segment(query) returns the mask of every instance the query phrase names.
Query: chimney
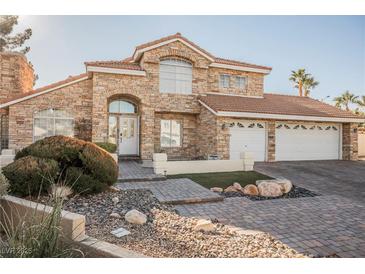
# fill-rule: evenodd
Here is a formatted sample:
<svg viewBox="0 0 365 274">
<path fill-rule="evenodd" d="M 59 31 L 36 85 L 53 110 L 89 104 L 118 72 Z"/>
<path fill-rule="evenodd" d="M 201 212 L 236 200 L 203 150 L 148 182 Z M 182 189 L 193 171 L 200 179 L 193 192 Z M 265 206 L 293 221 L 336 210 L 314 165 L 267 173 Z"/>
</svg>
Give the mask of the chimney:
<svg viewBox="0 0 365 274">
<path fill-rule="evenodd" d="M 15 52 L 0 52 L 0 102 L 4 100 L 12 97 L 15 95 L 23 93 L 30 91 L 33 87 L 34 77 L 34 71 L 24 54 L 19 53 Z"/>
</svg>

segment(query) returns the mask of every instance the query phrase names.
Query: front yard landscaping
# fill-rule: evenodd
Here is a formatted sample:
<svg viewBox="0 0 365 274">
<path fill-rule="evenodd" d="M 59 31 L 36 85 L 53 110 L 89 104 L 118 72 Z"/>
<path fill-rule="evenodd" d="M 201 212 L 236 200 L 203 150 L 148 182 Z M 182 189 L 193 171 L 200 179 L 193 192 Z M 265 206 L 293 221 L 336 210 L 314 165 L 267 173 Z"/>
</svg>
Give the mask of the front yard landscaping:
<svg viewBox="0 0 365 274">
<path fill-rule="evenodd" d="M 254 184 L 258 180 L 263 180 L 272 179 L 271 177 L 264 175 L 254 171 L 238 171 L 236 172 L 228 172 L 208 173 L 186 174 L 170 175 L 166 176 L 170 179 L 183 178 L 188 178 L 197 183 L 209 189 L 215 187 L 226 188 L 237 182 L 243 187 L 249 184 Z"/>
</svg>

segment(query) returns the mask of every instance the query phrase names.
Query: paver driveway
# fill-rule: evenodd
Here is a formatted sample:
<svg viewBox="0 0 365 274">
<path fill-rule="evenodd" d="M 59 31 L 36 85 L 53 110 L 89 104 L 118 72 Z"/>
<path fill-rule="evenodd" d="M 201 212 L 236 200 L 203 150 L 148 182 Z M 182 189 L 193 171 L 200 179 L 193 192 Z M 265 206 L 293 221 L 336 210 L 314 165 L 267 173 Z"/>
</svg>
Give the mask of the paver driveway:
<svg viewBox="0 0 365 274">
<path fill-rule="evenodd" d="M 191 205 L 180 205 L 175 207 L 181 215 L 192 216 L 207 218 L 214 218 L 230 224 L 248 229 L 262 230 L 271 234 L 298 251 L 316 256 L 327 256 L 336 254 L 341 257 L 365 257 L 365 203 L 364 199 L 365 177 L 365 162 L 329 161 L 317 161 L 309 162 L 300 162 L 256 163 L 255 170 L 271 176 L 279 176 L 288 178 L 296 185 L 301 186 L 321 194 L 321 196 L 304 198 L 282 199 L 262 201 L 251 201 L 245 198 L 232 198 L 226 199 L 222 202 Z"/>
</svg>

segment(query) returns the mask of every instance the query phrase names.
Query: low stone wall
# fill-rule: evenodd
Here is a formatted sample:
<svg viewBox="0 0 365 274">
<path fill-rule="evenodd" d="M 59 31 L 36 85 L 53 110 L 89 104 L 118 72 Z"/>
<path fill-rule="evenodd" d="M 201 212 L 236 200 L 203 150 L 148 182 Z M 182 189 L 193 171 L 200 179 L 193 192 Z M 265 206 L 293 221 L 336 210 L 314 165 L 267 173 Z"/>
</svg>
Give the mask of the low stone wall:
<svg viewBox="0 0 365 274">
<path fill-rule="evenodd" d="M 13 226 L 17 226 L 18 223 L 25 221 L 32 218 L 32 222 L 35 218 L 40 220 L 44 218 L 52 212 L 52 207 L 48 206 L 42 204 L 19 198 L 12 196 L 7 195 L 1 198 L 0 201 L 1 210 L 0 213 L 0 222 L 5 223 L 10 219 Z M 78 214 L 73 213 L 66 211 L 61 211 L 61 227 L 63 236 L 68 239 L 76 240 L 80 237 L 85 237 L 85 216 Z"/>
<path fill-rule="evenodd" d="M 167 155 L 163 153 L 155 153 L 153 156 L 153 166 L 155 174 L 170 175 L 180 174 L 195 173 L 204 173 L 221 172 L 244 171 L 252 171 L 253 169 L 254 162 L 252 154 L 247 152 L 245 153 L 241 153 L 241 159 L 237 160 L 215 160 L 181 161 L 167 161 Z"/>
<path fill-rule="evenodd" d="M 81 250 L 82 250 L 86 257 L 124 258 L 142 258 L 146 256 L 110 243 L 96 239 L 85 234 L 85 216 L 63 210 L 61 213 L 61 224 L 60 224 L 64 240 L 68 242 L 70 241 Z M 0 198 L 0 223 L 5 224 L 10 221 L 15 228 L 20 222 L 26 221 L 29 218 L 41 220 L 51 213 L 52 207 L 37 203 L 27 200 L 8 195 Z M 0 225 L 0 232 L 2 227 Z"/>
</svg>

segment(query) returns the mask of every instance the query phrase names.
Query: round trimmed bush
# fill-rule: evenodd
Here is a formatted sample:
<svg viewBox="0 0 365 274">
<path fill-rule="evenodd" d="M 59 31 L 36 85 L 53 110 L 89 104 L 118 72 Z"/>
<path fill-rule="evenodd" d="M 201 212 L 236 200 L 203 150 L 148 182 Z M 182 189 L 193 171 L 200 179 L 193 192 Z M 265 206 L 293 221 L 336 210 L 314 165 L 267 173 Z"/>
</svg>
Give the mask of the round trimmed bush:
<svg viewBox="0 0 365 274">
<path fill-rule="evenodd" d="M 55 182 L 60 181 L 64 181 L 72 187 L 74 191 L 83 194 L 87 194 L 100 192 L 116 182 L 118 177 L 118 165 L 109 153 L 95 144 L 74 138 L 63 136 L 51 136 L 38 141 L 23 149 L 16 154 L 14 165 L 17 166 L 29 156 L 45 160 L 51 160 L 55 162 L 60 172 L 52 178 Z M 17 170 L 13 167 L 9 168 L 12 172 L 4 175 L 8 178 L 11 186 L 11 191 L 22 194 L 18 187 L 12 188 L 13 185 L 18 186 L 23 179 L 16 178 L 16 174 Z M 27 169 L 30 175 L 33 167 L 34 173 L 38 172 L 37 166 L 32 165 Z M 34 188 L 37 189 L 35 180 L 30 180 L 35 184 Z M 79 179 L 74 183 L 76 178 Z"/>
<path fill-rule="evenodd" d="M 115 153 L 117 149 L 117 145 L 112 143 L 106 142 L 95 142 L 95 146 L 96 145 L 102 148 L 108 152 L 111 153 Z"/>
<path fill-rule="evenodd" d="M 71 187 L 74 191 L 82 195 L 85 195 L 94 193 L 98 193 L 103 191 L 106 190 L 107 186 L 106 184 L 102 183 L 98 180 L 95 179 L 89 175 L 85 174 L 84 170 L 80 168 L 74 167 L 69 167 L 66 172 L 66 176 L 65 180 L 67 185 Z"/>
<path fill-rule="evenodd" d="M 46 191 L 50 185 L 58 175 L 60 171 L 57 161 L 50 159 L 41 158 L 32 156 L 27 156 L 17 160 L 3 168 L 3 173 L 9 181 L 10 185 L 10 191 L 15 194 L 23 196 L 32 195 L 36 195 Z"/>
</svg>

